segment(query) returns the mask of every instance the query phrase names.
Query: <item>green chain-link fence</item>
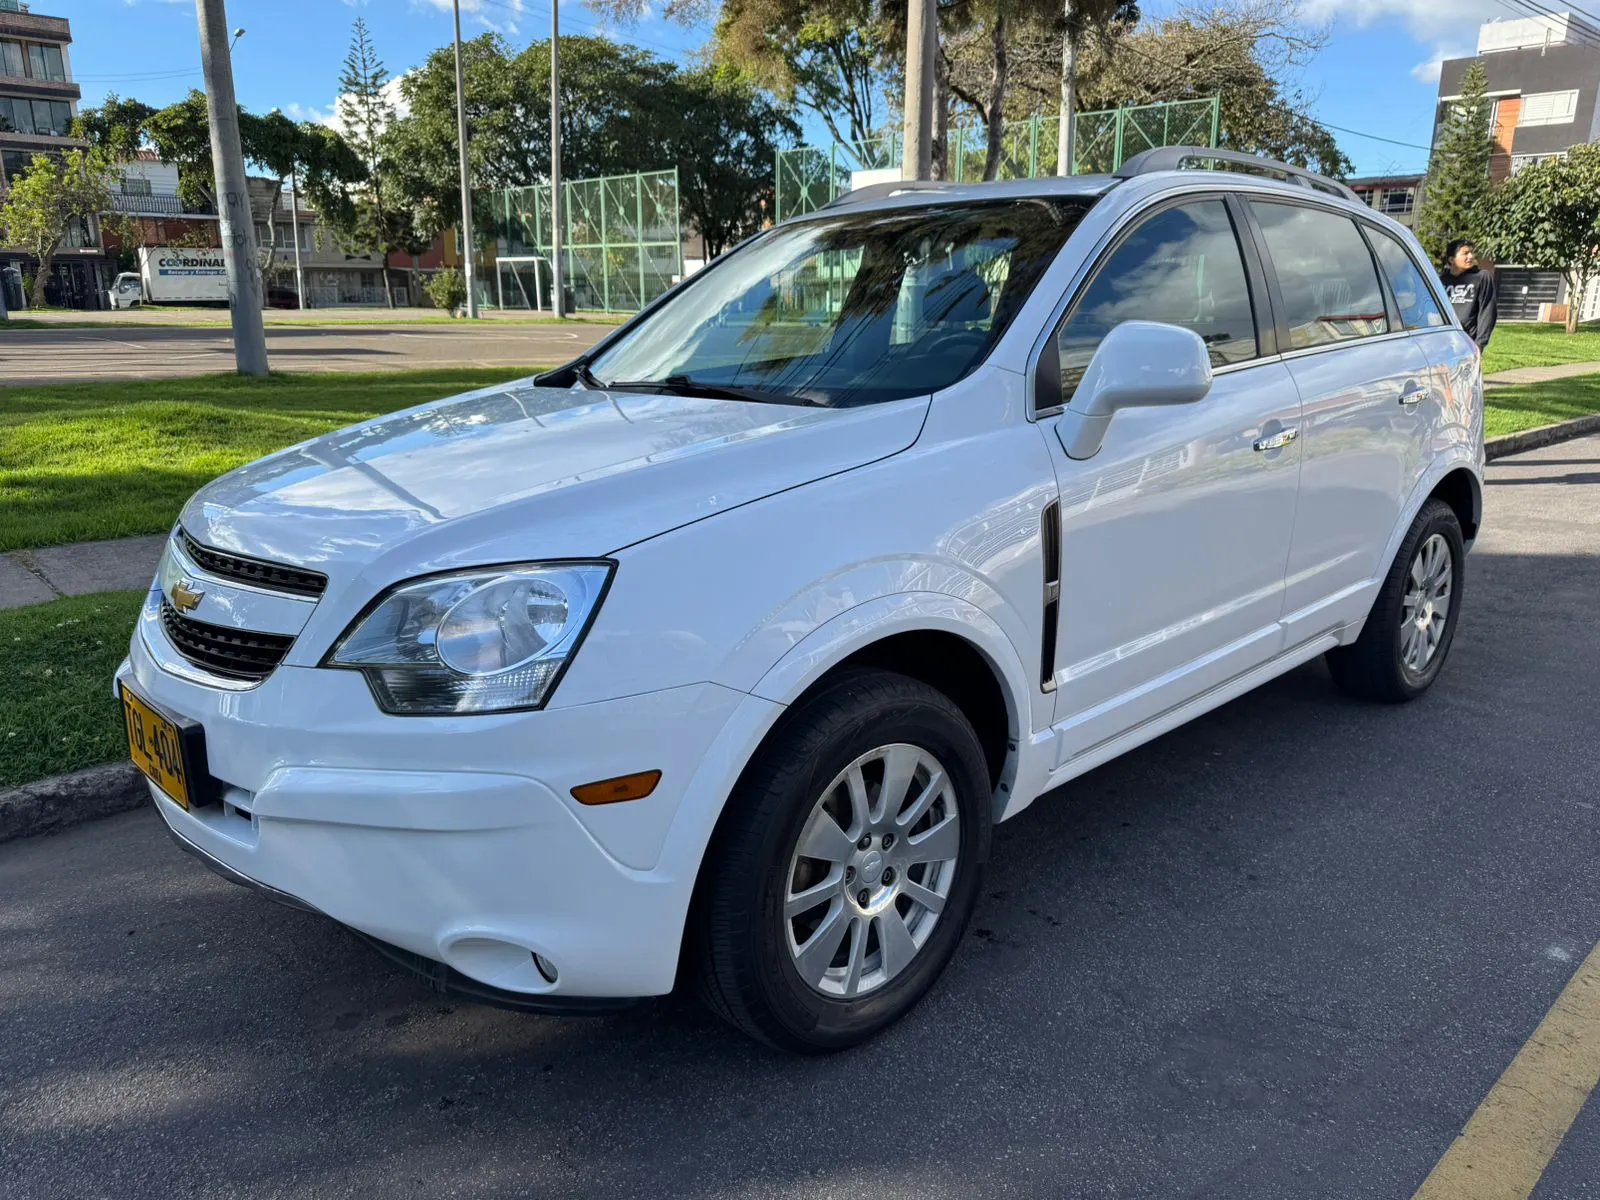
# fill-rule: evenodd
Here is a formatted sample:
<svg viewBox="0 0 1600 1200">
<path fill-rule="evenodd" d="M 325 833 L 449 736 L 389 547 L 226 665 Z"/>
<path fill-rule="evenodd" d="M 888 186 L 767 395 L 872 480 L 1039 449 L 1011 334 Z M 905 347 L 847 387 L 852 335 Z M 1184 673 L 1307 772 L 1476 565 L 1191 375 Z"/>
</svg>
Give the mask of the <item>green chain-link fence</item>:
<svg viewBox="0 0 1600 1200">
<path fill-rule="evenodd" d="M 592 178 L 563 183 L 563 277 L 575 310 L 635 312 L 664 292 L 683 273 L 678 177 L 674 170 Z M 479 285 L 485 303 L 508 308 L 548 307 L 551 249 L 550 186 L 546 184 L 481 193 L 474 207 L 485 206 L 497 249 L 495 271 Z"/>
<path fill-rule="evenodd" d="M 1076 114 L 1075 174 L 1114 172 L 1127 159 L 1147 149 L 1168 145 L 1217 146 L 1220 120 L 1219 97 L 1169 102 Z M 879 138 L 835 143 L 827 148 L 804 146 L 777 152 L 775 218 L 780 220 L 814 210 L 852 188 L 856 172 L 898 170 L 903 160 L 903 137 L 896 132 Z M 1059 117 L 1038 117 L 1005 124 L 1001 145 L 1002 162 L 996 176 L 1001 179 L 1030 178 L 1056 174 Z M 951 128 L 948 148 L 949 178 L 968 183 L 984 178 L 987 155 L 986 130 L 978 124 Z"/>
</svg>

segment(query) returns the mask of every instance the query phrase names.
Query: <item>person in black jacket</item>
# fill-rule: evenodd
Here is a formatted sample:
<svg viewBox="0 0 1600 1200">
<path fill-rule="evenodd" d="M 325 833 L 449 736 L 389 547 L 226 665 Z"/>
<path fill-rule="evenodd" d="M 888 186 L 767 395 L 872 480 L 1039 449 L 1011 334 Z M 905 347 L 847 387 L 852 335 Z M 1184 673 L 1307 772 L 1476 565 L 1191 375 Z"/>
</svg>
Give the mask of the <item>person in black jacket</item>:
<svg viewBox="0 0 1600 1200">
<path fill-rule="evenodd" d="M 1486 348 L 1497 320 L 1496 298 L 1492 274 L 1476 264 L 1476 247 L 1469 239 L 1455 239 L 1448 244 L 1445 269 L 1439 275 L 1463 330 L 1474 339 L 1480 349 Z"/>
</svg>

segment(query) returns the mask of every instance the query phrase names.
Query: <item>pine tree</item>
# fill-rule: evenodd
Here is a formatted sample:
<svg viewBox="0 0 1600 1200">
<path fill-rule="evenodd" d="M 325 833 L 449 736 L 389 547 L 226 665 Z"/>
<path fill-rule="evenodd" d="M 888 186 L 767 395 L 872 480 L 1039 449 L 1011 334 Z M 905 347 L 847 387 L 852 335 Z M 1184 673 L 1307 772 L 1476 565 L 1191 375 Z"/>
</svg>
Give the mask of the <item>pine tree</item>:
<svg viewBox="0 0 1600 1200">
<path fill-rule="evenodd" d="M 386 193 L 386 174 L 382 160 L 382 138 L 395 116 L 394 108 L 384 90 L 390 74 L 378 57 L 364 19 L 358 16 L 354 22 L 351 45 L 339 77 L 338 115 L 347 139 L 365 169 L 369 179 L 356 200 L 358 235 L 384 251 L 383 274 L 386 299 L 390 309 L 395 306 L 390 277 L 390 258 L 396 238 L 390 234 L 395 221 Z"/>
<path fill-rule="evenodd" d="M 1493 142 L 1490 121 L 1492 105 L 1486 93 L 1486 73 L 1481 62 L 1472 63 L 1463 76 L 1460 99 L 1452 103 L 1442 123 L 1434 148 L 1414 229 L 1425 249 L 1438 263 L 1443 261 L 1446 245 L 1452 238 L 1481 238 L 1491 187 L 1489 165 Z"/>
</svg>

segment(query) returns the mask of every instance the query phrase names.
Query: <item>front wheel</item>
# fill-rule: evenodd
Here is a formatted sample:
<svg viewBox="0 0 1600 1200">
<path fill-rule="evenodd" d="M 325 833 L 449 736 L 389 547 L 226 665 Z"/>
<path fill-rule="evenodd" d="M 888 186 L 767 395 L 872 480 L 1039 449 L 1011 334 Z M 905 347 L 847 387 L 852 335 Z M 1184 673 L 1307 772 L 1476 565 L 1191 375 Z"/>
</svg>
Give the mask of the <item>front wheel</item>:
<svg viewBox="0 0 1600 1200">
<path fill-rule="evenodd" d="M 1459 522 L 1452 508 L 1436 498 L 1425 503 L 1404 539 L 1357 642 L 1328 652 L 1327 659 L 1333 678 L 1342 691 L 1361 698 L 1393 703 L 1408 701 L 1424 692 L 1436 679 L 1449 652 L 1458 622 L 1464 580 L 1465 550 Z"/>
<path fill-rule="evenodd" d="M 879 670 L 845 674 L 800 704 L 770 736 L 737 788 L 706 865 L 699 928 L 702 992 L 714 1010 L 741 1030 L 780 1049 L 808 1053 L 843 1049 L 865 1040 L 909 1011 L 933 984 L 955 950 L 973 907 L 990 834 L 990 780 L 978 738 L 959 709 L 941 692 L 906 677 Z"/>
</svg>

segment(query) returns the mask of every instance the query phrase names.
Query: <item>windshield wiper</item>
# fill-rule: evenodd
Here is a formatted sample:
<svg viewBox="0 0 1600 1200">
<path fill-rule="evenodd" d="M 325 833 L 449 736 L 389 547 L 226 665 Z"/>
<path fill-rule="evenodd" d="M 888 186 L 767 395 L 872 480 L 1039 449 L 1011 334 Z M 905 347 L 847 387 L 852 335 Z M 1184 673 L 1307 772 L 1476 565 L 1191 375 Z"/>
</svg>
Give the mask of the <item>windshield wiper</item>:
<svg viewBox="0 0 1600 1200">
<path fill-rule="evenodd" d="M 774 392 L 740 388 L 696 380 L 682 374 L 673 374 L 659 380 L 614 381 L 600 386 L 616 390 L 658 392 L 772 404 L 788 404 L 815 405 L 815 402 L 800 397 Z"/>
<path fill-rule="evenodd" d="M 601 390 L 605 387 L 585 363 L 579 362 L 573 366 L 573 372 L 576 378 L 587 388 L 594 390 Z"/>
</svg>

